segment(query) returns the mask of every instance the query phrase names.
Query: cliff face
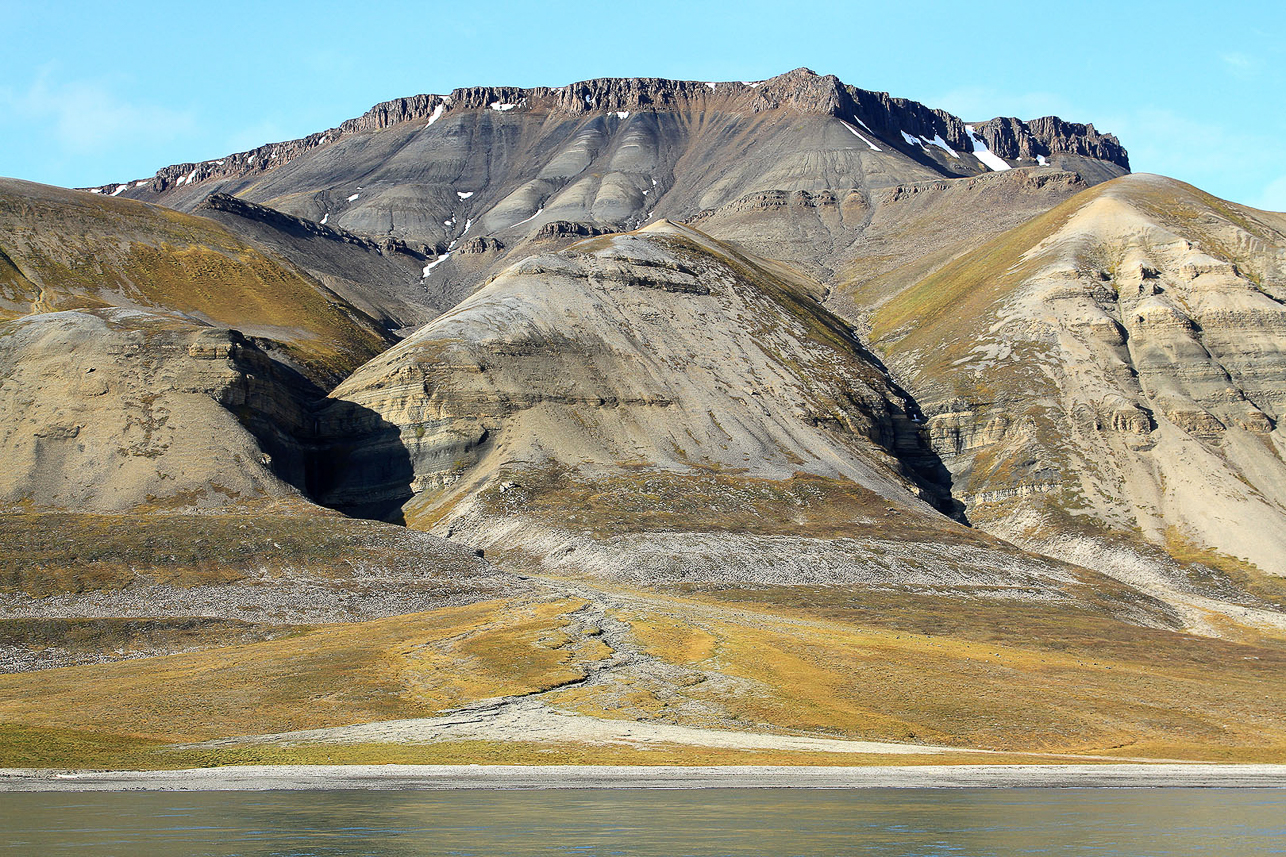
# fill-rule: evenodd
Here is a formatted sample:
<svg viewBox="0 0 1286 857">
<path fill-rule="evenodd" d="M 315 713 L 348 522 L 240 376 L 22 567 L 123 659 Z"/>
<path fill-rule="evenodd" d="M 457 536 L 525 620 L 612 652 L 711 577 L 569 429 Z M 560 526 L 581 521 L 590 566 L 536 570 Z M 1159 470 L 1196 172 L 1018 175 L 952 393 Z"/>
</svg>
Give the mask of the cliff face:
<svg viewBox="0 0 1286 857">
<path fill-rule="evenodd" d="M 1286 439 L 1279 424 L 1286 401 L 1286 234 L 1281 217 L 1225 203 L 1178 182 L 1153 176 L 1134 176 L 1092 189 L 940 270 L 890 300 L 872 315 L 875 344 L 924 406 L 934 445 L 953 474 L 955 490 L 975 525 L 1044 552 L 1131 576 L 1156 566 L 1157 553 L 1225 559 L 1231 574 L 1244 564 L 1275 575 L 1286 574 Z"/>
</svg>

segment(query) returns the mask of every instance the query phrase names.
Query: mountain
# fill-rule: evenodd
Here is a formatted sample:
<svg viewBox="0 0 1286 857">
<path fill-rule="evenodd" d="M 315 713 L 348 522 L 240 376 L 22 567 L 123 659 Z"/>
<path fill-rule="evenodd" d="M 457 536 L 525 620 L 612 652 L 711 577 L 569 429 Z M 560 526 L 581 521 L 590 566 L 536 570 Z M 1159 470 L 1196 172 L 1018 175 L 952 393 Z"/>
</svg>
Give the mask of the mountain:
<svg viewBox="0 0 1286 857">
<path fill-rule="evenodd" d="M 212 193 L 223 193 L 374 238 L 403 241 L 439 263 L 425 269 L 425 287 L 434 294 L 457 301 L 489 276 L 550 240 L 633 228 L 658 217 L 678 221 L 731 206 L 753 206 L 764 192 L 815 195 L 824 219 L 853 238 L 886 190 L 898 185 L 1006 171 L 1015 166 L 1074 172 L 1089 184 L 1128 172 L 1128 155 L 1113 136 L 1050 116 L 1029 123 L 1001 118 L 969 125 L 948 113 L 799 69 L 765 81 L 717 83 L 647 79 L 585 81 L 558 88 L 475 87 L 387 102 L 331 130 L 206 162 L 168 166 L 152 177 L 92 189 L 98 194 L 130 197 L 192 212 Z"/>
<path fill-rule="evenodd" d="M 80 663 L 58 674 L 0 677 L 0 764 L 66 763 L 85 735 L 103 764 L 190 765 L 242 760 L 543 761 L 551 751 L 601 761 L 818 762 L 785 738 L 897 741 L 874 751 L 959 760 L 1079 758 L 1286 759 L 1280 711 L 1286 656 L 1286 467 L 1280 418 L 1286 395 L 1286 217 L 1219 200 L 1171 179 L 1134 174 L 1117 138 L 1055 117 L 972 121 L 800 69 L 761 82 L 590 80 L 558 88 L 477 87 L 389 101 L 326 132 L 83 192 L 0 182 L 0 502 L 0 661 L 20 669 Z"/>
<path fill-rule="evenodd" d="M 953 490 L 973 524 L 1024 546 L 1138 581 L 1166 565 L 1161 555 L 1201 559 L 1244 581 L 1247 574 L 1281 596 L 1278 580 L 1286 573 L 1286 437 L 1279 423 L 1286 400 L 1286 218 L 1217 199 L 1174 180 L 1140 174 L 1094 187 L 921 279 L 916 273 L 857 289 L 852 302 L 871 307 L 872 343 L 925 408 L 932 444 L 952 473 Z"/>
</svg>

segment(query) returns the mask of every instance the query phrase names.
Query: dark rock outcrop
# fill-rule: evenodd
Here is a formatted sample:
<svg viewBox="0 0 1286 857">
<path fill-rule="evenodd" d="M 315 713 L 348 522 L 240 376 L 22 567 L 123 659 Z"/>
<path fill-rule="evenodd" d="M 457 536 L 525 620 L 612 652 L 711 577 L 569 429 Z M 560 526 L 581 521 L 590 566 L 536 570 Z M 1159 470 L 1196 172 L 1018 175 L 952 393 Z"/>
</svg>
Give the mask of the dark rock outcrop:
<svg viewBox="0 0 1286 857">
<path fill-rule="evenodd" d="M 1098 132 L 1092 124 L 1085 125 L 1067 122 L 1057 117 L 1046 116 L 1025 123 L 1015 118 L 997 118 L 975 126 L 975 132 L 993 153 L 1010 160 L 1029 159 L 1061 153 L 1077 155 L 1104 161 L 1129 169 L 1128 154 L 1115 136 Z"/>
</svg>

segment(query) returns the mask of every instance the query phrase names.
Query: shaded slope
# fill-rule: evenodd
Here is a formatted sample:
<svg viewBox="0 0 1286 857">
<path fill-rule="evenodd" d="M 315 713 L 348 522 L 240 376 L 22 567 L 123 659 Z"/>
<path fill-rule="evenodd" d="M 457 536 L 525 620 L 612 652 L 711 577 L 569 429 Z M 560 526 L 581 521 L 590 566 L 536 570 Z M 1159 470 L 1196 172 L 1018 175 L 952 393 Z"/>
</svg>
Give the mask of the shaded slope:
<svg viewBox="0 0 1286 857">
<path fill-rule="evenodd" d="M 37 314 L 0 324 L 0 443 L 7 465 L 0 474 L 0 502 L 69 507 L 87 510 L 116 510 L 145 505 L 218 505 L 255 498 L 299 496 L 289 484 L 304 485 L 304 453 L 294 438 L 306 419 L 288 371 L 275 366 L 270 357 L 236 332 L 204 326 L 177 316 L 114 308 Z"/>
</svg>

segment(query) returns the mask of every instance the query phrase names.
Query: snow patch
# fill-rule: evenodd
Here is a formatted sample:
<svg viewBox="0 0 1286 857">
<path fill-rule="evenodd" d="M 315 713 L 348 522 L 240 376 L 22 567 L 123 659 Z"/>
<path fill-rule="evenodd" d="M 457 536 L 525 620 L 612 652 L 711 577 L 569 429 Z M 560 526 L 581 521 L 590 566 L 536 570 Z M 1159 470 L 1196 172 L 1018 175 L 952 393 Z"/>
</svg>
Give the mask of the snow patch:
<svg viewBox="0 0 1286 857">
<path fill-rule="evenodd" d="M 508 103 L 492 102 L 489 106 L 491 109 L 499 112 L 503 112 L 511 110 L 519 106 L 517 103 Z"/>
<path fill-rule="evenodd" d="M 617 111 L 615 115 L 620 119 L 627 119 L 630 115 L 630 111 Z"/>
<path fill-rule="evenodd" d="M 328 221 L 329 216 L 329 212 L 326 212 L 320 222 L 321 225 L 326 225 Z"/>
<path fill-rule="evenodd" d="M 920 140 L 904 131 L 900 131 L 901 135 L 908 144 L 913 145 L 921 145 Z"/>
<path fill-rule="evenodd" d="M 453 218 L 448 220 L 443 221 L 444 226 L 449 226 L 447 227 L 454 225 L 455 222 Z"/>
<path fill-rule="evenodd" d="M 472 219 L 467 219 L 466 224 L 462 233 L 461 232 L 461 237 L 467 234 L 472 225 L 473 221 Z"/>
<path fill-rule="evenodd" d="M 356 193 L 347 197 L 347 201 L 350 202 L 356 201 L 360 196 L 360 193 Z"/>
<path fill-rule="evenodd" d="M 111 196 L 116 196 L 118 195 L 128 188 L 128 184 L 121 184 L 112 192 Z"/>
<path fill-rule="evenodd" d="M 469 198 L 474 195 L 475 192 L 461 192 L 457 191 L 457 195 L 459 199 L 464 200 Z"/>
<path fill-rule="evenodd" d="M 543 213 L 543 204 L 535 214 L 523 220 L 513 224 L 510 226 L 516 226 L 530 221 L 534 219 Z"/>
<path fill-rule="evenodd" d="M 134 182 L 134 188 L 138 188 L 148 184 L 150 180 L 142 180 Z"/>
<path fill-rule="evenodd" d="M 865 143 L 870 149 L 877 152 L 882 150 L 860 133 L 850 124 L 842 120 L 839 121 L 852 133 Z"/>
<path fill-rule="evenodd" d="M 89 192 L 95 194 L 101 194 L 102 190 L 99 188 L 94 188 L 89 190 Z"/>
<path fill-rule="evenodd" d="M 1045 156 L 1037 154 L 1036 159 L 1040 166 L 1047 166 L 1048 162 Z"/>
<path fill-rule="evenodd" d="M 951 157 L 959 159 L 959 155 L 942 138 L 939 134 L 935 134 L 935 136 L 931 141 L 921 136 L 921 140 L 927 145 L 933 145 L 945 150 Z"/>
<path fill-rule="evenodd" d="M 431 262 L 424 266 L 422 275 L 422 279 L 427 278 L 431 273 L 433 269 L 448 259 L 452 255 L 448 252 L 439 257 L 435 261 Z"/>
<path fill-rule="evenodd" d="M 716 89 L 717 85 L 716 83 L 712 82 L 706 82 L 705 84 L 709 89 L 714 90 Z"/>
<path fill-rule="evenodd" d="M 973 142 L 974 149 L 973 154 L 982 163 L 994 171 L 1003 171 L 1011 169 L 1010 165 L 990 151 L 984 142 L 976 136 L 972 125 L 966 125 L 965 129 Z"/>
<path fill-rule="evenodd" d="M 426 125 L 424 126 L 426 129 L 436 122 L 440 118 L 444 111 L 445 107 L 445 103 L 439 103 L 434 109 Z"/>
</svg>

